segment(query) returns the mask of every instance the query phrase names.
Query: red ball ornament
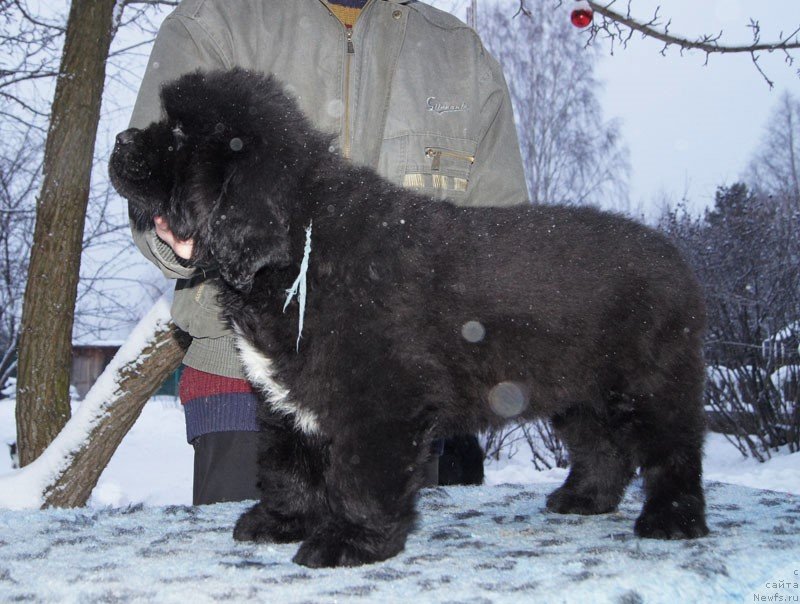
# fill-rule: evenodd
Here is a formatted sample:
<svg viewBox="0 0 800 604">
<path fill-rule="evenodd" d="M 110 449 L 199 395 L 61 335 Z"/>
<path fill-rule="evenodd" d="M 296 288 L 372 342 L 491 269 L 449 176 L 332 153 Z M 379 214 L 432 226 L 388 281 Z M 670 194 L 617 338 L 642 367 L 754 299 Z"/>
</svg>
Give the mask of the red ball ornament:
<svg viewBox="0 0 800 604">
<path fill-rule="evenodd" d="M 578 28 L 584 28 L 590 25 L 593 20 L 593 11 L 587 0 L 578 0 L 571 13 L 571 21 L 574 26 Z"/>
</svg>

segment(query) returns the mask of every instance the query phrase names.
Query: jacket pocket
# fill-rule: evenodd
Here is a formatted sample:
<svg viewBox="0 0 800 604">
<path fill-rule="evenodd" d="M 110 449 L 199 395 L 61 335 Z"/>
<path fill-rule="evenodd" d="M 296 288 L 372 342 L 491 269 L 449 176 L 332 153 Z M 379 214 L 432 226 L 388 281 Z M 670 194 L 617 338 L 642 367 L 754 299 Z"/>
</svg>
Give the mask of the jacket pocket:
<svg viewBox="0 0 800 604">
<path fill-rule="evenodd" d="M 475 159 L 477 145 L 475 141 L 427 133 L 409 134 L 403 137 L 404 159 L 394 164 L 393 180 L 405 187 L 437 199 L 448 199 L 455 202 L 466 198 L 469 188 L 470 172 Z"/>
</svg>

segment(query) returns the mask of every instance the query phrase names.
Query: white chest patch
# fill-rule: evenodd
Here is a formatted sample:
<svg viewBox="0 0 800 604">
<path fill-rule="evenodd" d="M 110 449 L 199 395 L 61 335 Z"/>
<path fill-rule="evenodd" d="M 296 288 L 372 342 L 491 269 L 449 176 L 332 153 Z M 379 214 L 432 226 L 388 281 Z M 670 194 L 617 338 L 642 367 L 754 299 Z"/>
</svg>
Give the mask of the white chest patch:
<svg viewBox="0 0 800 604">
<path fill-rule="evenodd" d="M 296 427 L 301 431 L 307 434 L 319 433 L 319 425 L 316 415 L 312 412 L 300 408 L 291 400 L 289 390 L 277 382 L 274 378 L 274 371 L 271 361 L 242 336 L 238 328 L 235 328 L 237 336 L 236 342 L 239 355 L 249 382 L 264 394 L 272 409 L 279 413 L 292 416 Z"/>
</svg>

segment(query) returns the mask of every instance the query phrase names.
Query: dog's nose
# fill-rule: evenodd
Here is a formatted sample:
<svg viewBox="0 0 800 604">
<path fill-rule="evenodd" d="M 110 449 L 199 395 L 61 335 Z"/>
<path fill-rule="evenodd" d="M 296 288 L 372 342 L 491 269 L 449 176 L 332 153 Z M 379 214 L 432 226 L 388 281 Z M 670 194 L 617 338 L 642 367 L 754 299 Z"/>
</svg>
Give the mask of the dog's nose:
<svg viewBox="0 0 800 604">
<path fill-rule="evenodd" d="M 119 133 L 116 137 L 116 143 L 119 145 L 127 145 L 133 143 L 137 129 L 131 128 L 126 130 Z"/>
</svg>

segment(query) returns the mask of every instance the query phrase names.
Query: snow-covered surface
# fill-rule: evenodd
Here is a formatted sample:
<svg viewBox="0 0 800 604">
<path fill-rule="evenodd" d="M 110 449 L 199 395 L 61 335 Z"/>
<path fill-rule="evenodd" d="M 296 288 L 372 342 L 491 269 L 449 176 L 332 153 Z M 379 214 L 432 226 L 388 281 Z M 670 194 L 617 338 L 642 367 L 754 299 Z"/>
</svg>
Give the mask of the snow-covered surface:
<svg viewBox="0 0 800 604">
<path fill-rule="evenodd" d="M 753 602 L 755 597 L 782 595 L 784 602 L 800 600 L 800 590 L 788 584 L 800 578 L 800 455 L 781 453 L 765 464 L 744 459 L 721 435 L 710 434 L 705 451 L 709 524 L 713 535 L 693 542 L 659 542 L 633 538 L 632 527 L 641 505 L 641 488 L 634 483 L 618 513 L 594 517 L 562 516 L 544 513 L 544 496 L 564 479 L 565 471 L 534 472 L 522 449 L 512 459 L 488 465 L 486 486 L 430 489 L 423 492 L 419 527 L 400 556 L 384 563 L 363 568 L 313 571 L 291 564 L 296 545 L 262 546 L 235 543 L 230 534 L 244 503 L 191 508 L 191 447 L 186 443 L 182 408 L 168 396 L 150 401 L 101 477 L 87 508 L 79 510 L 16 511 L 0 510 L 0 601 L 85 602 L 89 601 L 150 602 L 270 601 L 275 602 L 524 602 Z M 0 401 L 0 443 L 14 439 L 13 400 Z M 1 454 L 0 473 L 10 470 L 10 459 Z M 756 490 L 723 482 L 770 490 Z"/>
<path fill-rule="evenodd" d="M 631 529 L 641 504 L 641 489 L 631 488 L 618 513 L 592 517 L 554 515 L 542 512 L 545 495 L 554 485 L 506 485 L 428 489 L 421 495 L 421 519 L 404 552 L 384 563 L 352 569 L 309 570 L 290 562 L 297 546 L 240 544 L 233 541 L 230 531 L 245 503 L 197 507 L 179 506 L 37 511 L 8 511 L 0 513 L 0 601 L 27 600 L 51 602 L 246 602 L 526 602 L 753 602 L 753 596 L 782 594 L 786 601 L 800 592 L 786 581 L 799 581 L 800 553 L 800 497 L 711 482 L 707 484 L 711 536 L 700 540 L 671 542 L 635 539 Z"/>
<path fill-rule="evenodd" d="M 721 434 L 710 434 L 706 441 L 704 477 L 708 479 L 760 489 L 786 492 L 800 495 L 800 453 L 789 454 L 785 449 L 773 453 L 773 457 L 763 464 L 752 458 L 745 459 Z"/>
<path fill-rule="evenodd" d="M 118 450 L 101 476 L 88 503 L 89 507 L 100 508 L 109 506 L 120 507 L 141 503 L 154 506 L 181 504 L 191 504 L 192 494 L 193 450 L 186 440 L 183 409 L 177 399 L 169 396 L 155 398 L 147 404 L 135 426 L 124 439 Z"/>
<path fill-rule="evenodd" d="M 26 467 L 0 476 L 0 507 L 14 509 L 39 508 L 43 501 L 43 492 L 65 468 L 74 454 L 85 443 L 87 436 L 102 419 L 108 404 L 113 401 L 118 388 L 117 375 L 120 368 L 140 357 L 143 349 L 149 344 L 149 337 L 169 322 L 169 299 L 164 295 L 140 321 L 73 414 L 65 427 L 42 455 Z"/>
<path fill-rule="evenodd" d="M 744 458 L 734 446 L 721 434 L 710 433 L 707 437 L 704 452 L 704 477 L 709 480 L 800 495 L 800 453 L 790 454 L 785 449 L 773 453 L 773 458 L 763 464 L 751 458 Z M 522 451 L 513 458 L 491 463 L 487 468 L 486 484 L 559 482 L 566 478 L 567 470 L 557 469 L 539 472 L 534 470 Z"/>
<path fill-rule="evenodd" d="M 177 504 L 190 504 L 192 496 L 192 448 L 187 444 L 183 409 L 176 398 L 166 396 L 151 398 L 134 426 L 124 439 L 100 478 L 88 503 L 90 508 L 121 507 L 141 503 L 155 506 Z M 0 476 L 12 471 L 11 460 L 4 445 L 13 441 L 15 432 L 14 400 L 0 400 L 0 451 Z M 72 408 L 77 413 L 78 403 Z"/>
</svg>

